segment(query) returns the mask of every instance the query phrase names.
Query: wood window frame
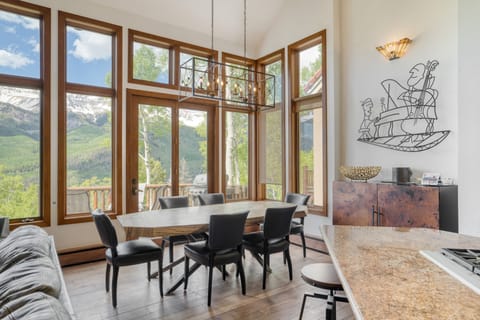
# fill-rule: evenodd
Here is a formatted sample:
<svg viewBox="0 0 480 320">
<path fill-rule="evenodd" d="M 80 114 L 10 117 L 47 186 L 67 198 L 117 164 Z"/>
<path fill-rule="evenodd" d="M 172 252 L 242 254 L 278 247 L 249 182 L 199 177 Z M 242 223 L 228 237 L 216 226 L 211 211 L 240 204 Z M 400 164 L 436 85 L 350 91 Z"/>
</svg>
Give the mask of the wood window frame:
<svg viewBox="0 0 480 320">
<path fill-rule="evenodd" d="M 39 217 L 24 219 L 14 219 L 10 220 L 10 228 L 13 229 L 20 226 L 28 224 L 36 225 L 42 227 L 46 227 L 50 226 L 51 216 L 50 217 L 51 207 L 51 141 L 50 129 L 51 107 L 51 31 L 51 12 L 50 8 L 15 0 L 2 0 L 0 3 L 0 9 L 17 14 L 28 16 L 39 19 L 40 23 L 40 74 L 38 79 L 27 77 L 0 74 L 0 85 L 40 90 L 41 94 L 40 99 L 41 108 L 40 133 L 41 138 L 40 143 L 40 174 Z"/>
<path fill-rule="evenodd" d="M 207 59 L 216 59 L 218 56 L 218 52 L 207 48 L 151 34 L 132 29 L 128 29 L 128 81 L 132 83 L 170 89 L 179 89 L 180 67 L 180 53 L 187 53 L 203 57 Z M 133 78 L 134 42 L 140 42 L 149 45 L 164 48 L 169 50 L 169 83 L 163 83 Z"/>
<path fill-rule="evenodd" d="M 299 163 L 298 144 L 299 133 L 298 122 L 298 112 L 306 110 L 298 106 L 307 102 L 320 101 L 322 106 L 322 130 L 323 134 L 322 138 L 323 174 L 323 206 L 309 206 L 309 213 L 326 216 L 328 215 L 328 198 L 327 141 L 327 73 L 326 71 L 327 63 L 326 49 L 327 45 L 326 30 L 323 30 L 291 44 L 288 46 L 289 84 L 291 111 L 291 136 L 290 153 L 293 155 L 289 170 L 290 182 L 290 189 L 294 192 L 298 192 L 299 188 L 298 184 L 300 172 L 298 167 Z M 299 97 L 299 83 L 300 77 L 298 68 L 299 62 L 299 52 L 319 44 L 322 44 L 322 93 L 314 94 L 307 96 Z"/>
<path fill-rule="evenodd" d="M 285 127 L 285 53 L 283 48 L 260 58 L 256 60 L 257 71 L 266 73 L 266 66 L 281 60 L 282 66 L 281 72 L 282 76 L 281 89 L 282 87 L 281 95 L 282 99 L 283 100 L 276 104 L 274 110 L 256 111 L 259 112 L 270 112 L 277 111 L 277 107 L 281 109 L 281 122 L 282 130 L 281 128 L 282 148 L 282 168 L 286 168 L 285 157 L 285 130 L 282 129 Z M 261 200 L 266 199 L 266 184 L 258 181 L 257 184 L 257 199 Z M 282 199 L 284 199 L 286 190 L 286 170 L 283 170 L 282 175 Z M 255 144 L 257 147 L 257 155 L 261 153 L 258 134 L 256 135 Z M 256 132 L 260 132 L 261 124 L 259 115 L 256 118 Z M 260 174 L 259 170 L 260 166 L 259 162 L 261 157 L 257 156 L 257 172 L 256 176 L 259 178 Z"/>
<path fill-rule="evenodd" d="M 66 126 L 67 106 L 66 97 L 67 93 L 72 93 L 108 97 L 112 99 L 112 184 L 111 196 L 112 209 L 106 213 L 113 218 L 117 215 L 122 214 L 122 93 L 122 27 L 120 26 L 65 12 L 59 10 L 58 17 L 58 112 L 58 193 L 57 197 L 58 219 L 58 225 L 86 222 L 92 221 L 90 213 L 66 214 L 66 181 L 67 177 L 66 158 L 67 143 L 66 138 Z M 90 31 L 111 35 L 112 39 L 112 88 L 106 88 L 67 82 L 67 57 L 66 46 L 67 26 L 75 26 Z"/>
<path fill-rule="evenodd" d="M 126 116 L 127 126 L 131 130 L 138 131 L 138 124 L 132 123 L 132 119 L 137 118 L 133 116 L 134 108 L 140 103 L 149 103 L 156 105 L 160 102 L 166 104 L 163 106 L 171 108 L 172 112 L 172 172 L 176 172 L 176 176 L 172 181 L 172 190 L 176 190 L 171 195 L 177 195 L 179 188 L 178 170 L 179 168 L 179 129 L 178 122 L 180 109 L 186 109 L 210 112 L 207 122 L 207 138 L 212 141 L 207 144 L 207 148 L 208 166 L 207 171 L 209 192 L 217 192 L 219 188 L 217 180 L 214 178 L 218 176 L 218 165 L 216 165 L 218 156 L 218 138 L 216 133 L 218 112 L 218 101 L 213 101 L 193 98 L 183 102 L 178 102 L 178 96 L 164 93 L 159 93 L 148 91 L 131 89 L 127 89 L 127 114 Z M 137 143 L 132 140 L 138 137 L 128 133 L 126 141 L 127 147 L 126 153 L 128 153 L 128 147 Z M 131 177 L 127 175 L 126 184 L 126 190 L 132 190 L 133 186 Z M 129 165 L 134 166 L 136 161 L 127 162 Z M 132 212 L 127 202 L 127 213 Z M 135 168 L 131 167 L 127 171 L 132 172 Z"/>
</svg>

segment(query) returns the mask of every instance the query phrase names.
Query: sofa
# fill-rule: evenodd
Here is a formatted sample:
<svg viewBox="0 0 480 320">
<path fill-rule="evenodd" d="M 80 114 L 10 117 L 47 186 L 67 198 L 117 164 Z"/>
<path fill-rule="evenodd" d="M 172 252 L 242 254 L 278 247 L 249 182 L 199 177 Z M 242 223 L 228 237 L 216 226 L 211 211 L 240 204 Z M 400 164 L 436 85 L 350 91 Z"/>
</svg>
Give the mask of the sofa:
<svg viewBox="0 0 480 320">
<path fill-rule="evenodd" d="M 19 319 L 25 320 L 32 319 L 38 320 L 75 319 L 73 311 L 68 295 L 52 237 L 39 227 L 30 225 L 20 227 L 14 230 L 5 238 L 0 241 L 0 319 L 6 319 L 10 320 Z"/>
</svg>

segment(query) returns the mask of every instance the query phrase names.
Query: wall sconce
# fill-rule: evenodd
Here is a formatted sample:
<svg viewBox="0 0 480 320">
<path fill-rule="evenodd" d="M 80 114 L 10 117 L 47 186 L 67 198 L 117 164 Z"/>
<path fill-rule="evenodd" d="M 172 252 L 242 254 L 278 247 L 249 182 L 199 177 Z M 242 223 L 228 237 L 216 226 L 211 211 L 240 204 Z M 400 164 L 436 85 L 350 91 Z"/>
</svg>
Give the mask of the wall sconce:
<svg viewBox="0 0 480 320">
<path fill-rule="evenodd" d="M 406 52 L 406 50 L 409 45 L 412 41 L 411 39 L 407 38 L 403 38 L 403 39 L 385 44 L 384 46 L 379 46 L 375 48 L 383 55 L 383 56 L 389 60 L 392 60 L 397 59 L 403 56 Z"/>
</svg>

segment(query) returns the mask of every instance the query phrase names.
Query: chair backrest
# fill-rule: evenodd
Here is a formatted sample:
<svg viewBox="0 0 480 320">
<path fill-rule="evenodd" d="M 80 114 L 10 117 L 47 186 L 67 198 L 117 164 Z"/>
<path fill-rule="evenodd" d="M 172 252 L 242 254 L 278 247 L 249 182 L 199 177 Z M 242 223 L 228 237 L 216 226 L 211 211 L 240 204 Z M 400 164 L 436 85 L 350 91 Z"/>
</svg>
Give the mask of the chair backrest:
<svg viewBox="0 0 480 320">
<path fill-rule="evenodd" d="M 161 209 L 166 209 L 177 208 L 188 207 L 189 205 L 189 201 L 188 196 L 173 196 L 169 197 L 159 197 L 159 201 Z"/>
<path fill-rule="evenodd" d="M 310 195 L 301 194 L 297 193 L 287 192 L 285 198 L 284 202 L 286 202 L 299 205 L 307 205 Z"/>
<path fill-rule="evenodd" d="M 213 251 L 217 251 L 236 248 L 241 245 L 244 231 L 245 222 L 248 215 L 249 211 L 241 212 L 242 213 L 213 215 L 210 216 L 209 230 L 208 247 Z"/>
<path fill-rule="evenodd" d="M 110 219 L 104 212 L 97 208 L 92 214 L 97 230 L 100 236 L 102 242 L 104 246 L 112 250 L 112 255 L 116 257 L 116 248 L 118 244 L 118 241 L 115 229 Z"/>
<path fill-rule="evenodd" d="M 207 193 L 205 194 L 199 194 L 198 197 L 200 205 L 206 205 L 221 204 L 225 203 L 224 193 Z"/>
<path fill-rule="evenodd" d="M 296 205 L 291 207 L 277 208 L 267 208 L 266 210 L 264 224 L 264 235 L 265 239 L 278 239 L 286 237 L 290 233 L 291 223 L 294 214 L 296 209 Z"/>
</svg>

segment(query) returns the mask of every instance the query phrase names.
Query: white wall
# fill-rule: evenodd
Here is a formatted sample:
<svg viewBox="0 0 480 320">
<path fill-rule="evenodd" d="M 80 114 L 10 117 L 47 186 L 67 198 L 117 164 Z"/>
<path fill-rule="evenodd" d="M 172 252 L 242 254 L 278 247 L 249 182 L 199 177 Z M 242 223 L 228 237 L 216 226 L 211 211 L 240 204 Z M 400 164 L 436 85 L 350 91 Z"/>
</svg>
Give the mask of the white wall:
<svg viewBox="0 0 480 320">
<path fill-rule="evenodd" d="M 479 55 L 480 47 L 479 38 L 480 22 L 478 18 L 480 13 L 480 0 L 460 0 L 459 4 L 458 53 L 458 108 L 459 112 L 458 123 L 458 160 L 459 168 L 458 172 L 459 188 L 460 232 L 480 236 L 480 220 L 479 189 L 480 173 L 479 169 L 480 147 L 477 139 L 480 135 L 480 105 L 479 101 L 480 75 L 480 64 Z"/>
<path fill-rule="evenodd" d="M 383 169 L 379 179 L 391 179 L 391 167 L 404 166 L 411 167 L 414 172 L 414 176 L 419 177 L 424 172 L 439 172 L 442 176 L 456 179 L 458 175 L 457 148 L 458 133 L 457 118 L 458 105 L 457 98 L 457 70 L 458 66 L 457 51 L 457 1 L 447 0 L 406 0 L 402 1 L 384 0 L 342 0 L 341 35 L 342 67 L 341 79 L 342 113 L 342 165 L 381 165 Z M 380 83 L 384 79 L 395 79 L 405 86 L 409 75 L 409 71 L 416 63 L 425 63 L 434 59 L 440 62 L 433 74 L 436 78 L 434 88 L 438 89 L 437 110 L 438 120 L 435 125 L 435 130 L 451 130 L 449 136 L 434 148 L 421 152 L 400 152 L 356 141 L 359 135 L 358 129 L 363 119 L 363 112 L 360 101 L 370 96 L 374 103 L 374 118 L 380 110 L 380 98 L 387 96 Z M 407 36 L 413 40 L 405 56 L 397 60 L 389 61 L 376 51 L 375 47 Z"/>
</svg>

